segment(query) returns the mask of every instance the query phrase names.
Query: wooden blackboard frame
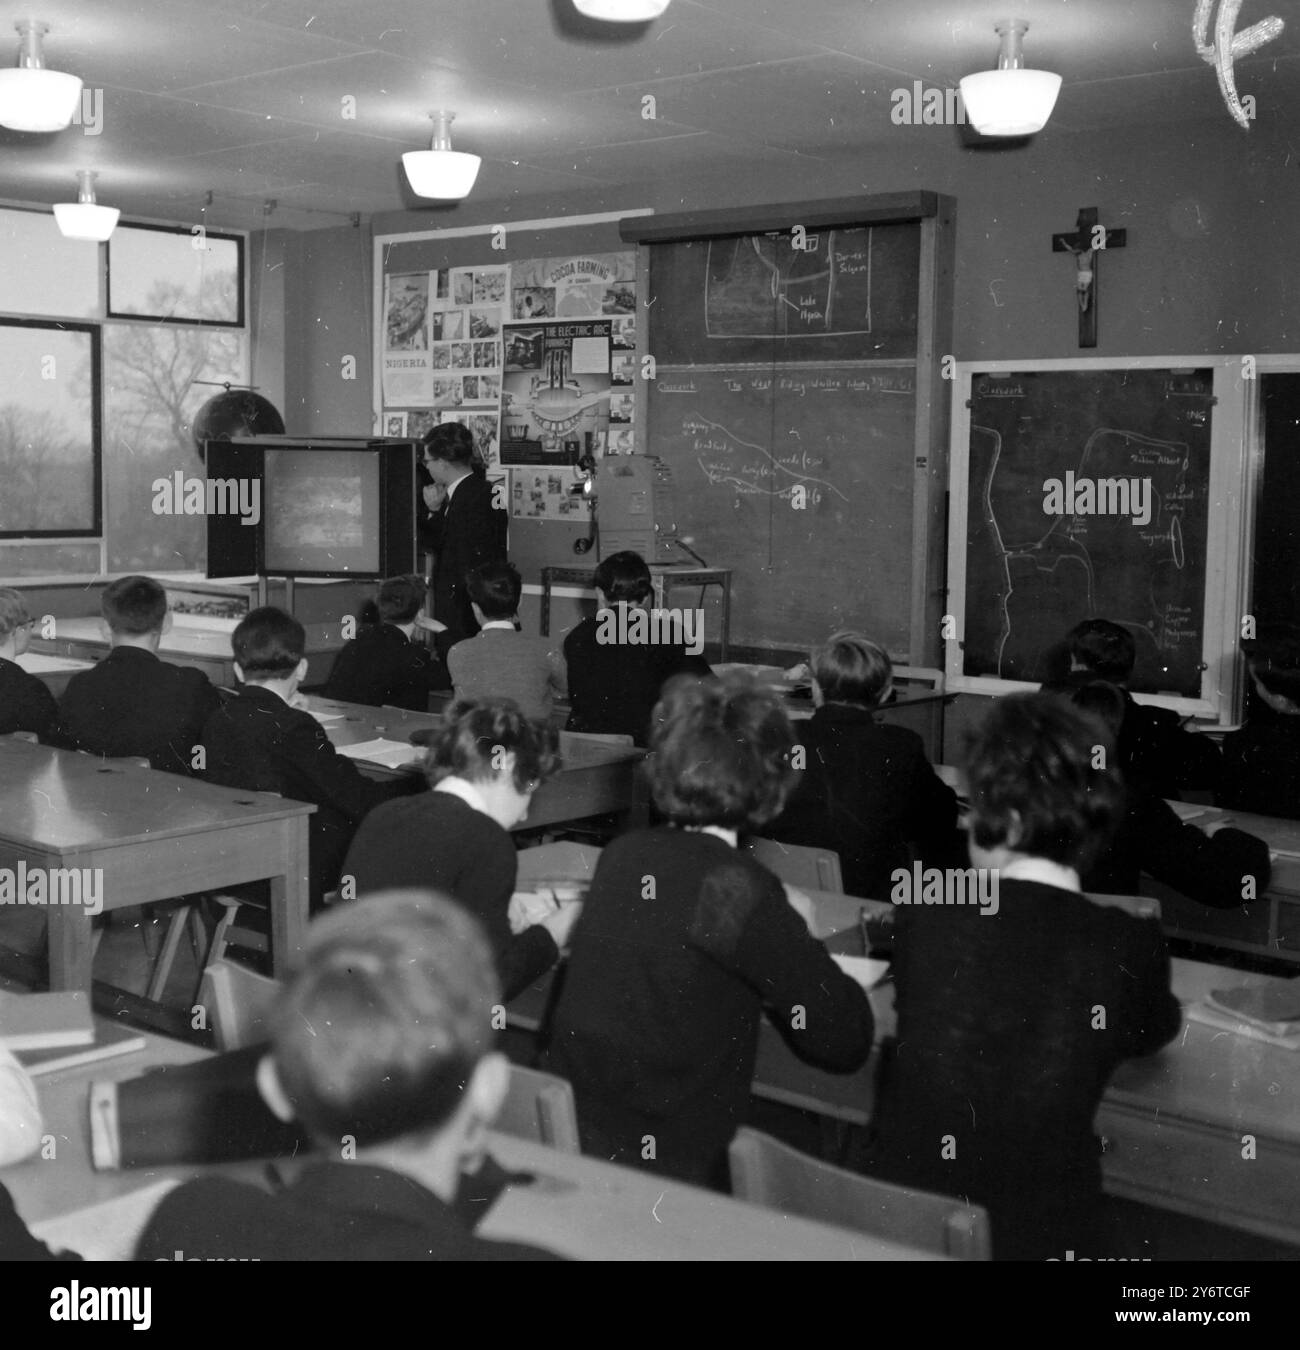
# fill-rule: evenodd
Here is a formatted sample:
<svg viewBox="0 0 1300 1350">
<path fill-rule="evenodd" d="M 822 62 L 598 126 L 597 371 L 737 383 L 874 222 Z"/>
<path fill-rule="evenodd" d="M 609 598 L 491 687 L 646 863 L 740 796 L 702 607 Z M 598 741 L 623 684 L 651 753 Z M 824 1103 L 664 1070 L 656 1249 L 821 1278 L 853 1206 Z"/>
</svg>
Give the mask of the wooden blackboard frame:
<svg viewBox="0 0 1300 1350">
<path fill-rule="evenodd" d="M 1252 456 L 1248 451 L 1257 401 L 1254 380 L 1242 377 L 1246 359 L 1239 355 L 1180 355 L 1151 357 L 956 362 L 953 384 L 949 463 L 948 608 L 955 633 L 944 642 L 947 691 L 995 696 L 1037 688 L 1036 684 L 963 673 L 963 641 L 967 604 L 967 534 L 969 503 L 970 402 L 974 377 L 987 373 L 1210 369 L 1213 373 L 1213 406 L 1210 441 L 1209 519 L 1202 638 L 1202 678 L 1199 698 L 1138 694 L 1139 701 L 1170 708 L 1186 716 L 1213 720 L 1221 727 L 1233 725 L 1242 701 L 1242 681 L 1237 639 L 1249 589 L 1248 543 L 1253 522 Z"/>
<path fill-rule="evenodd" d="M 623 241 L 639 245 L 638 292 L 648 294 L 645 265 L 649 245 L 803 228 L 853 227 L 918 221 L 920 229 L 913 449 L 913 552 L 909 604 L 909 645 L 906 652 L 891 652 L 893 658 L 915 667 L 938 669 L 942 656 L 941 621 L 944 598 L 944 515 L 947 478 L 949 404 L 942 394 L 943 365 L 951 356 L 956 199 L 933 191 L 918 191 L 694 212 L 625 221 L 619 228 Z M 638 417 L 637 451 L 654 451 L 646 442 L 647 417 Z"/>
</svg>

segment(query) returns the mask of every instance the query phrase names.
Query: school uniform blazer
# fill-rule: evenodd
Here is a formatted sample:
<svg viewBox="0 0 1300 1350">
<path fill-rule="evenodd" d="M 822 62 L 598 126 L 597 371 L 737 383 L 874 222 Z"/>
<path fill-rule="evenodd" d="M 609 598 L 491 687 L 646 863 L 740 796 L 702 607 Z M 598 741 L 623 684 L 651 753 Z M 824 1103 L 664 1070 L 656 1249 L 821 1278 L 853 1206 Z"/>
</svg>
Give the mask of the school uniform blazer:
<svg viewBox="0 0 1300 1350">
<path fill-rule="evenodd" d="M 1266 709 L 1261 713 L 1252 712 L 1245 726 L 1225 736 L 1223 742 L 1223 772 L 1217 799 L 1220 806 L 1256 813 L 1295 819 L 1300 817 L 1300 716 L 1275 714 Z"/>
<path fill-rule="evenodd" d="M 862 706 L 826 703 L 808 721 L 795 724 L 795 736 L 805 750 L 805 767 L 781 816 L 762 832 L 788 843 L 831 849 L 839 854 L 845 893 L 869 898 L 888 899 L 893 869 L 910 867 L 909 844 L 929 866 L 962 865 L 956 828 L 957 807 L 955 795 L 937 776 L 926 758 L 921 738 L 907 728 L 875 721 L 874 711 Z"/>
<path fill-rule="evenodd" d="M 347 643 L 336 658 L 324 691 L 328 698 L 374 706 L 386 705 L 427 712 L 430 690 L 445 683 L 441 667 L 428 650 L 412 640 L 395 624 L 384 622 L 364 632 Z"/>
<path fill-rule="evenodd" d="M 42 737 L 46 735 L 57 714 L 57 704 L 49 689 L 36 677 L 30 674 L 12 660 L 0 659 L 0 734 L 8 734 L 19 731 L 33 732 Z"/>
<path fill-rule="evenodd" d="M 453 1208 L 411 1178 L 392 1170 L 359 1162 L 324 1162 L 308 1165 L 294 1182 L 274 1195 L 254 1186 L 217 1176 L 189 1181 L 167 1194 L 147 1224 L 136 1250 L 136 1260 L 172 1260 L 180 1250 L 188 1258 L 220 1260 L 432 1261 L 555 1260 L 554 1254 L 518 1243 L 493 1242 L 477 1238 Z"/>
<path fill-rule="evenodd" d="M 227 700 L 206 722 L 202 738 L 206 756 L 205 776 L 211 783 L 253 791 L 274 791 L 287 798 L 316 805 L 317 811 L 310 819 L 310 835 L 313 900 L 334 887 L 342 861 L 357 825 L 375 805 L 406 790 L 405 784 L 384 785 L 364 777 L 352 761 L 336 752 L 319 723 L 305 711 L 290 707 L 274 690 L 246 684 L 235 698 Z"/>
<path fill-rule="evenodd" d="M 50 744 L 108 757 L 146 756 L 153 768 L 188 774 L 206 721 L 219 706 L 220 697 L 206 676 L 198 670 L 173 665 L 142 648 L 123 646 L 113 648 L 96 666 L 71 678 L 60 702 L 58 716 L 47 737 Z"/>
<path fill-rule="evenodd" d="M 445 498 L 438 511 L 430 513 L 422 507 L 421 542 L 424 548 L 436 554 L 432 588 L 434 617 L 449 629 L 439 636 L 439 650 L 445 653 L 453 643 L 478 633 L 466 585 L 466 573 L 485 562 L 505 560 L 507 551 L 507 514 L 492 507 L 492 487 L 482 473 L 472 472 L 456 484 L 450 498 Z"/>
<path fill-rule="evenodd" d="M 527 718 L 548 721 L 554 712 L 554 700 L 566 694 L 566 668 L 559 642 L 547 637 L 525 635 L 506 628 L 488 628 L 452 647 L 447 656 L 447 667 L 458 698 L 506 698 L 514 700 Z"/>
</svg>

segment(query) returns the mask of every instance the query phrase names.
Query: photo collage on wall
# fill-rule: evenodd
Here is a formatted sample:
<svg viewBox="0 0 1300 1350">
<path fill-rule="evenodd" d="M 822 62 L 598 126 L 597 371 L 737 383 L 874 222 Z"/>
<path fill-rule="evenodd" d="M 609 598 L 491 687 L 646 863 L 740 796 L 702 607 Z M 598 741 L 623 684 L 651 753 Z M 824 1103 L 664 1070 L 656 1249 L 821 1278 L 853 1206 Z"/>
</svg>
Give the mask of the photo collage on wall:
<svg viewBox="0 0 1300 1350">
<path fill-rule="evenodd" d="M 634 251 L 387 275 L 385 279 L 381 434 L 418 439 L 435 425 L 456 420 L 470 427 L 489 478 L 501 482 L 513 516 L 586 522 L 591 509 L 587 501 L 569 490 L 581 480 L 573 465 L 575 454 L 633 453 L 636 300 Z"/>
</svg>

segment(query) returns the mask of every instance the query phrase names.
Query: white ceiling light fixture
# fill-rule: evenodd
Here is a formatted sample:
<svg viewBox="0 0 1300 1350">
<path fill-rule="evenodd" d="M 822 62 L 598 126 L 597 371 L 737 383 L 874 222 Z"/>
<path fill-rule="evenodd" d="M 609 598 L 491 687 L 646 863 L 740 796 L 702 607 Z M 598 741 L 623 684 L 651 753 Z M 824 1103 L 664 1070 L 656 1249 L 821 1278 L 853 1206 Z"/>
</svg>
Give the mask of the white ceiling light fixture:
<svg viewBox="0 0 1300 1350">
<path fill-rule="evenodd" d="M 573 0 L 575 9 L 584 16 L 602 21 L 635 23 L 648 22 L 661 16 L 668 7 L 670 0 Z"/>
<path fill-rule="evenodd" d="M 966 76 L 960 80 L 960 90 L 967 119 L 977 132 L 985 136 L 1014 137 L 1031 135 L 1041 130 L 1051 116 L 1062 82 L 1061 77 L 1053 73 L 1025 68 L 1021 42 L 1029 24 L 1014 18 L 994 26 L 1002 41 L 997 70 Z"/>
<path fill-rule="evenodd" d="M 421 197 L 445 200 L 464 199 L 472 189 L 481 165 L 481 158 L 477 155 L 454 151 L 451 146 L 449 129 L 455 115 L 444 110 L 430 114 L 435 124 L 431 150 L 404 152 L 402 160 L 407 179 L 413 191 Z"/>
<path fill-rule="evenodd" d="M 54 204 L 53 210 L 57 225 L 63 236 L 70 239 L 104 242 L 112 235 L 120 216 L 119 209 L 96 204 L 93 184 L 98 175 L 93 170 L 79 170 L 78 174 L 79 188 L 77 202 Z"/>
<path fill-rule="evenodd" d="M 0 125 L 17 131 L 37 133 L 62 131 L 69 126 L 80 100 L 83 83 L 78 76 L 46 69 L 42 44 L 43 37 L 49 30 L 49 25 L 30 19 L 16 21 L 14 26 L 21 38 L 16 67 L 0 69 Z"/>
</svg>

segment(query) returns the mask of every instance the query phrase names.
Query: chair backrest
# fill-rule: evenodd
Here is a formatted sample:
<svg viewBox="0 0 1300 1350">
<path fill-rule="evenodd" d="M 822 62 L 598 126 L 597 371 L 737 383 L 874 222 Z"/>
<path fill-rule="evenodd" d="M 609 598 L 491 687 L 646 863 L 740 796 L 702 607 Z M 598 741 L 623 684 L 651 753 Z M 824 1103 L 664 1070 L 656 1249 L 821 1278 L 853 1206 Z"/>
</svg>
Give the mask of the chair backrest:
<svg viewBox="0 0 1300 1350">
<path fill-rule="evenodd" d="M 821 848 L 790 844 L 764 838 L 751 838 L 745 846 L 753 857 L 771 871 L 782 881 L 794 886 L 843 894 L 843 885 L 839 855 L 833 851 Z"/>
<path fill-rule="evenodd" d="M 1162 912 L 1159 900 L 1155 897 L 1112 894 L 1096 894 L 1090 893 L 1085 897 L 1098 906 L 1119 908 L 1136 917 L 1160 920 Z"/>
<path fill-rule="evenodd" d="M 6 739 L 17 740 L 35 744 L 39 742 L 39 738 L 36 732 L 19 730 L 6 734 Z"/>
<path fill-rule="evenodd" d="M 206 1010 L 218 1049 L 224 1051 L 236 1050 L 267 1038 L 269 1011 L 281 987 L 279 981 L 256 973 L 238 964 L 222 958 L 210 962 L 204 970 L 198 1000 Z"/>
<path fill-rule="evenodd" d="M 629 747 L 634 745 L 634 737 L 628 734 L 600 733 L 565 731 L 564 735 L 572 739 Z"/>
<path fill-rule="evenodd" d="M 965 1204 L 955 1198 L 919 1191 L 855 1174 L 814 1159 L 760 1132 L 742 1126 L 729 1147 L 732 1193 L 741 1200 L 954 1258 L 970 1260 L 991 1260 L 990 1228 L 986 1209 Z"/>
<path fill-rule="evenodd" d="M 576 1107 L 573 1089 L 566 1079 L 547 1073 L 512 1065 L 509 1090 L 502 1109 L 492 1127 L 505 1134 L 541 1143 L 562 1152 L 577 1155 L 580 1151 Z"/>
<path fill-rule="evenodd" d="M 79 754 L 101 759 L 104 766 L 131 767 L 149 769 L 152 765 L 146 756 L 120 756 L 116 757 L 96 756 L 92 752 L 84 750 L 78 750 Z"/>
</svg>

